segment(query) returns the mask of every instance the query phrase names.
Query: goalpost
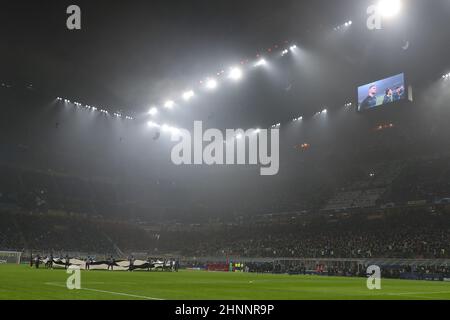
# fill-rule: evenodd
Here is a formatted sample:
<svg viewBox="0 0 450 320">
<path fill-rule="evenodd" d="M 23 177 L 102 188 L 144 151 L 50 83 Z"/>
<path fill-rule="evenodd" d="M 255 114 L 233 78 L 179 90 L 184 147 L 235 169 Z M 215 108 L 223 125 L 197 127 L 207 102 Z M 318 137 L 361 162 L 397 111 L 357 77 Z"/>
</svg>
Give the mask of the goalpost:
<svg viewBox="0 0 450 320">
<path fill-rule="evenodd" d="M 10 264 L 14 263 L 16 264 L 20 264 L 22 252 L 6 251 L 0 251 L 0 264 Z"/>
</svg>

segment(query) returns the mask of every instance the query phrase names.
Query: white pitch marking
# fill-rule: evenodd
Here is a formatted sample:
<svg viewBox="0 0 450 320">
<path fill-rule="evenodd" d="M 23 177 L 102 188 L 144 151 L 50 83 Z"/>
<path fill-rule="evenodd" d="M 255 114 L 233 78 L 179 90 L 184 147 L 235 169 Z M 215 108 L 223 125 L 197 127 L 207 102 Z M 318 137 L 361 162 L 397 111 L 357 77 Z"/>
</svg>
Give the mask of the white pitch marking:
<svg viewBox="0 0 450 320">
<path fill-rule="evenodd" d="M 116 295 L 126 296 L 131 297 L 149 300 L 165 300 L 163 299 L 162 299 L 150 297 L 135 295 L 131 294 L 114 292 L 110 291 L 87 288 L 83 288 L 82 286 L 81 290 L 91 291 L 95 292 L 111 294 Z M 61 287 L 65 288 L 66 286 L 58 284 L 52 283 L 44 283 L 47 285 Z"/>
</svg>

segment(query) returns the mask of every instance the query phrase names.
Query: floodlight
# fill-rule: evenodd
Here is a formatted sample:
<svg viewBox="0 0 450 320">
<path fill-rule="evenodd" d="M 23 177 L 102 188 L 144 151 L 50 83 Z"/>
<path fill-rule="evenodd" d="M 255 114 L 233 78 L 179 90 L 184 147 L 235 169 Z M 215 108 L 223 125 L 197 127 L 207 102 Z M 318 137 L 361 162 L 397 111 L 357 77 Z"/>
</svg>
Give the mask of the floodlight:
<svg viewBox="0 0 450 320">
<path fill-rule="evenodd" d="M 206 88 L 210 89 L 214 89 L 217 88 L 218 84 L 216 80 L 211 78 L 209 79 L 207 79 L 206 84 Z"/>
<path fill-rule="evenodd" d="M 169 100 L 165 102 L 164 107 L 168 109 L 172 109 L 175 103 L 173 102 L 175 101 Z"/>
<path fill-rule="evenodd" d="M 158 128 L 160 127 L 157 123 L 150 121 L 146 124 L 150 127 L 153 128 Z"/>
<path fill-rule="evenodd" d="M 238 80 L 242 78 L 242 74 L 243 74 L 241 69 L 236 67 L 235 67 L 230 70 L 229 77 L 234 80 Z"/>
<path fill-rule="evenodd" d="M 158 109 L 155 107 L 154 107 L 150 109 L 148 113 L 149 115 L 154 116 L 158 114 Z"/>
<path fill-rule="evenodd" d="M 184 93 L 183 94 L 182 96 L 185 101 L 187 101 L 191 99 L 195 94 L 191 89 L 190 91 L 188 91 Z"/>
<path fill-rule="evenodd" d="M 264 66 L 267 64 L 267 63 L 265 59 L 262 59 L 258 61 L 255 65 L 255 67 Z"/>
<path fill-rule="evenodd" d="M 387 18 L 396 16 L 401 10 L 402 6 L 402 4 L 401 0 L 380 0 L 378 4 L 378 13 Z"/>
</svg>

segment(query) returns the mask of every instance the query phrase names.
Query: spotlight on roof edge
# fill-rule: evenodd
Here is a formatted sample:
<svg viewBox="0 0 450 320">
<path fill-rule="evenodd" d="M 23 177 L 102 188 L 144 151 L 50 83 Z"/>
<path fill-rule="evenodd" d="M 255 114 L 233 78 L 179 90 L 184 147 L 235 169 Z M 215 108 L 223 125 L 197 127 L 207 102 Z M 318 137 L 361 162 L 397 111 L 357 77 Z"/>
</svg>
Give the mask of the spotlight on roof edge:
<svg viewBox="0 0 450 320">
<path fill-rule="evenodd" d="M 172 109 L 173 108 L 175 103 L 173 102 L 175 101 L 169 100 L 165 102 L 164 107 L 168 109 Z"/>
<path fill-rule="evenodd" d="M 148 127 L 154 128 L 158 128 L 160 127 L 157 123 L 150 121 L 148 122 L 147 123 Z"/>
<path fill-rule="evenodd" d="M 191 91 L 188 91 L 184 93 L 183 92 L 182 98 L 186 101 L 190 100 L 195 95 L 194 91 L 190 90 Z"/>
<path fill-rule="evenodd" d="M 232 67 L 229 74 L 229 78 L 233 80 L 239 80 L 241 79 L 243 74 L 241 69 L 237 67 Z"/>
<path fill-rule="evenodd" d="M 180 129 L 173 127 L 169 127 L 169 132 L 172 134 L 176 134 L 180 133 Z"/>
<path fill-rule="evenodd" d="M 354 23 L 350 20 L 346 22 L 345 23 L 334 28 L 335 31 L 339 31 L 340 30 L 345 28 L 343 27 L 348 27 L 352 25 Z"/>
<path fill-rule="evenodd" d="M 210 78 L 206 80 L 206 88 L 209 89 L 213 89 L 217 88 L 218 84 L 216 80 L 211 78 Z"/>
<path fill-rule="evenodd" d="M 379 14 L 380 14 L 384 17 L 388 18 L 396 16 L 400 12 L 402 7 L 402 3 L 401 0 L 380 0 L 378 3 L 377 7 Z"/>
<path fill-rule="evenodd" d="M 154 116 L 157 114 L 158 114 L 158 109 L 155 107 L 154 107 L 150 109 L 148 113 L 149 115 Z"/>
<path fill-rule="evenodd" d="M 258 67 L 267 65 L 267 61 L 264 59 L 260 59 L 259 61 L 255 63 L 255 67 Z"/>
<path fill-rule="evenodd" d="M 180 129 L 173 127 L 170 126 L 166 124 L 163 124 L 161 127 L 161 128 L 163 132 L 167 132 L 170 133 L 175 134 L 180 132 Z"/>
</svg>

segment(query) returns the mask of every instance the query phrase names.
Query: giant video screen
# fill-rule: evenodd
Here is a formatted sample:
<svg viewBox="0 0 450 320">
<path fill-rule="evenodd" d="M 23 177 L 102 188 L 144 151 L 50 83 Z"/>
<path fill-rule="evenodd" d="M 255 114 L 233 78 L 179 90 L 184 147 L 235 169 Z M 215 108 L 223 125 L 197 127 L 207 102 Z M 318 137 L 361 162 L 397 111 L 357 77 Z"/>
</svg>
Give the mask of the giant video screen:
<svg viewBox="0 0 450 320">
<path fill-rule="evenodd" d="M 381 106 L 407 99 L 407 96 L 405 86 L 405 77 L 403 73 L 398 75 L 361 86 L 358 89 L 358 111 L 365 111 L 377 108 Z"/>
</svg>

